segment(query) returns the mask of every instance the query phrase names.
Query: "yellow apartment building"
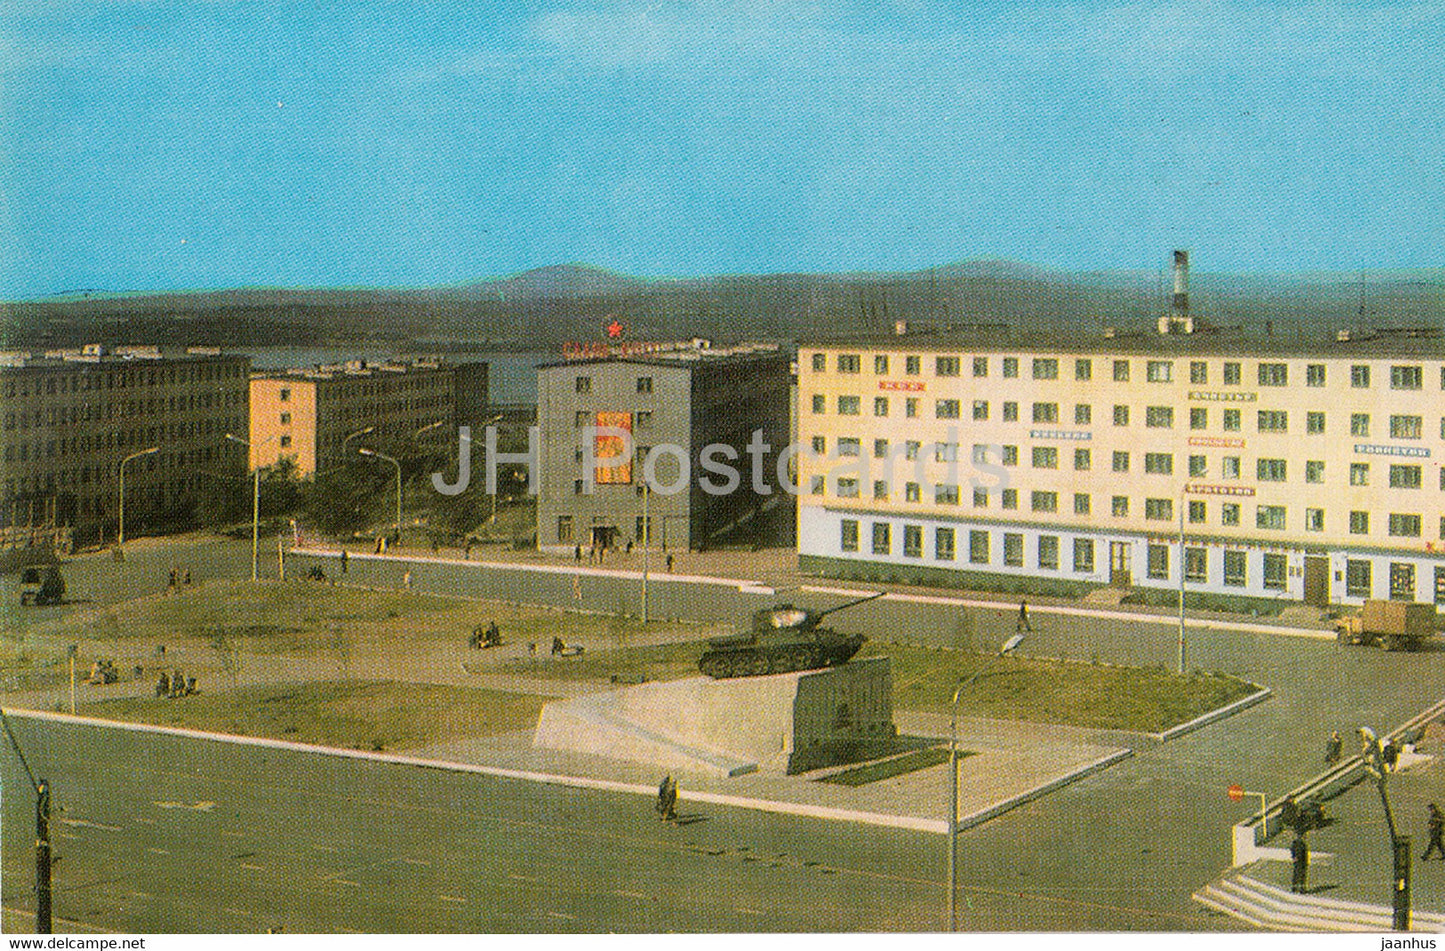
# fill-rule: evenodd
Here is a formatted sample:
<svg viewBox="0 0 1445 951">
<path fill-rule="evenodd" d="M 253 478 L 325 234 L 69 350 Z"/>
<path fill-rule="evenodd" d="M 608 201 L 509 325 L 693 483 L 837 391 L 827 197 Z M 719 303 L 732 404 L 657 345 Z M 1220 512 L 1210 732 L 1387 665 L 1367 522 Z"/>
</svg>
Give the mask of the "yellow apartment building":
<svg viewBox="0 0 1445 951">
<path fill-rule="evenodd" d="M 1445 603 L 1445 344 L 1429 332 L 1357 333 L 1313 340 L 1189 333 L 1030 336 L 996 329 L 806 342 L 799 349 L 799 554 L 805 567 L 861 577 L 894 577 L 1043 592 L 1077 593 L 1101 586 L 1138 587 L 1250 599 L 1301 601 L 1323 606 L 1383 597 Z"/>
</svg>

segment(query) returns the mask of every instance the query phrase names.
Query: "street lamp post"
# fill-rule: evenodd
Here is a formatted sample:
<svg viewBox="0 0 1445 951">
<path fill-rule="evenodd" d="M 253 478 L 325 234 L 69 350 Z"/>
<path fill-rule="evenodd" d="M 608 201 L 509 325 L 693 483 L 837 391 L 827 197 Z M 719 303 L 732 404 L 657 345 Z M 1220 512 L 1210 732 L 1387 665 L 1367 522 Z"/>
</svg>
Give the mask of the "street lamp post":
<svg viewBox="0 0 1445 951">
<path fill-rule="evenodd" d="M 361 455 L 377 458 L 390 463 L 394 466 L 396 474 L 396 537 L 399 545 L 402 531 L 402 489 L 401 468 L 399 463 L 394 457 L 363 447 L 358 450 Z"/>
<path fill-rule="evenodd" d="M 375 431 L 376 427 L 372 425 L 354 432 L 344 437 L 342 447 L 342 455 L 345 456 L 349 442 L 358 437 L 369 434 Z"/>
<path fill-rule="evenodd" d="M 252 567 L 251 580 L 255 583 L 258 579 L 259 538 L 259 479 L 261 468 L 258 464 L 253 471 L 253 520 L 252 543 Z M 246 447 L 250 450 L 252 444 L 248 441 L 230 433 L 225 433 L 225 439 Z M 272 436 L 258 445 L 264 445 L 276 437 Z"/>
<path fill-rule="evenodd" d="M 948 901 L 949 931 L 957 931 L 957 877 L 958 787 L 957 726 L 959 700 L 963 691 L 987 674 L 999 659 L 1014 652 L 1025 637 L 1024 633 L 1017 633 L 1003 644 L 996 655 L 982 668 L 970 676 L 959 681 L 952 695 L 949 752 L 949 790 L 948 833 Z"/>
<path fill-rule="evenodd" d="M 497 512 L 497 487 L 495 477 L 492 481 L 492 489 L 490 503 L 490 513 L 488 521 L 489 525 L 495 524 Z M 484 428 L 502 420 L 506 414 L 498 414 L 482 422 L 482 427 Z M 494 471 L 489 468 L 488 472 Z"/>
<path fill-rule="evenodd" d="M 648 620 L 648 592 L 649 570 L 650 522 L 650 484 L 644 474 L 642 489 L 644 503 L 643 508 L 642 555 L 642 621 L 645 625 Z"/>
<path fill-rule="evenodd" d="M 152 447 L 130 454 L 122 459 L 119 470 L 119 509 L 118 514 L 119 522 L 117 547 L 123 547 L 125 539 L 125 466 L 131 460 L 158 452 L 158 447 Z"/>
<path fill-rule="evenodd" d="M 1185 577 L 1187 561 L 1184 544 L 1186 497 L 1188 487 L 1186 483 L 1181 489 L 1179 500 L 1178 555 L 1179 561 L 1178 604 L 1178 671 L 1181 676 L 1185 674 L 1186 666 L 1185 601 Z"/>
</svg>

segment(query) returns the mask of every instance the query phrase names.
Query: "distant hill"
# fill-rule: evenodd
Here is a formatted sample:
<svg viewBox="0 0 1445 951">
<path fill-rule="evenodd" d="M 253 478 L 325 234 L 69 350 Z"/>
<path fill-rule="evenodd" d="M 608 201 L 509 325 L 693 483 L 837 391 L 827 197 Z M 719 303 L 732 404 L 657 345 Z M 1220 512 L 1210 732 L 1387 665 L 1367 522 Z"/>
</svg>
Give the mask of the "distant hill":
<svg viewBox="0 0 1445 951">
<path fill-rule="evenodd" d="M 647 280 L 584 264 L 561 264 L 464 284 L 422 289 L 242 289 L 182 294 L 75 294 L 56 299 L 0 304 L 0 346 L 29 348 L 69 346 L 92 341 L 111 343 L 166 342 L 233 346 L 403 343 L 412 340 L 471 342 L 486 347 L 552 349 L 566 341 L 597 339 L 606 323 L 618 318 L 631 339 L 794 337 L 889 329 L 898 318 L 925 324 L 1004 323 L 1022 330 L 1150 327 L 1167 305 L 1168 275 L 1161 271 L 1067 272 L 1001 260 L 975 260 L 908 272 L 790 273 Z M 1192 273 L 1191 308 L 1196 315 L 1217 325 L 1316 334 L 1353 326 L 1445 326 L 1445 267 L 1367 273 L 1362 318 L 1360 275 L 1319 273 L 1267 276 Z"/>
</svg>

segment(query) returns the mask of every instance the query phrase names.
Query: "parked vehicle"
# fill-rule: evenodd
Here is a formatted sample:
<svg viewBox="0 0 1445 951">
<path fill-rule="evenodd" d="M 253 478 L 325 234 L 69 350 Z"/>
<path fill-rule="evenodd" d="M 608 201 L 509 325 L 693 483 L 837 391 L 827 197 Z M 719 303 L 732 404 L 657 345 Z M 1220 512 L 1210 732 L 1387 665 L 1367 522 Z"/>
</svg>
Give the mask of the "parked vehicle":
<svg viewBox="0 0 1445 951">
<path fill-rule="evenodd" d="M 21 605 L 33 604 L 42 606 L 59 604 L 63 600 L 66 588 L 65 583 L 58 567 L 53 565 L 27 567 L 22 570 L 21 583 Z"/>
<path fill-rule="evenodd" d="M 1344 644 L 1382 644 L 1386 650 L 1418 650 L 1435 632 L 1437 613 L 1434 605 L 1399 601 L 1370 600 L 1365 602 L 1359 615 L 1343 618 L 1335 624 L 1338 642 Z"/>
</svg>

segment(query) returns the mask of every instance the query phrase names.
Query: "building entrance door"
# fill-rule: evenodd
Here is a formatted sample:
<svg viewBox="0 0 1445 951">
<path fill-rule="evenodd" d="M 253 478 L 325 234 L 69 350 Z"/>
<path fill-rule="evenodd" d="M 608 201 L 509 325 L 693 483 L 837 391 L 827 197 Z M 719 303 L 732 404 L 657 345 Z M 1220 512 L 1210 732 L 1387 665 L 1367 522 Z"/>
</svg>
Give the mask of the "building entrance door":
<svg viewBox="0 0 1445 951">
<path fill-rule="evenodd" d="M 1114 541 L 1110 543 L 1110 587 L 1129 587 L 1133 584 L 1130 567 L 1130 543 Z"/>
<path fill-rule="evenodd" d="M 1307 556 L 1304 560 L 1304 602 L 1309 605 L 1320 607 L 1329 607 L 1329 562 L 1326 556 Z"/>
<path fill-rule="evenodd" d="M 607 550 L 615 548 L 618 535 L 618 530 L 616 526 L 592 526 L 592 545 L 599 550 Z"/>
</svg>

